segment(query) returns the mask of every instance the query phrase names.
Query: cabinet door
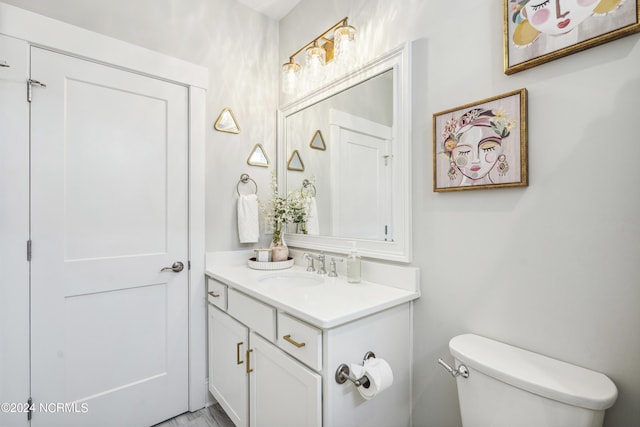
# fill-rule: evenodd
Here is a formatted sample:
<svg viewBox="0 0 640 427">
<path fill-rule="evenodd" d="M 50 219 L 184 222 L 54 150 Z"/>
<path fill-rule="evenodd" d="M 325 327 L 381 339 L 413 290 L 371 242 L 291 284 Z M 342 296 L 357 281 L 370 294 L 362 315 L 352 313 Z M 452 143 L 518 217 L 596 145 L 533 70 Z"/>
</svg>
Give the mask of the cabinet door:
<svg viewBox="0 0 640 427">
<path fill-rule="evenodd" d="M 250 377 L 251 427 L 321 427 L 322 423 L 321 418 L 321 377 L 287 355 L 271 343 L 252 332 L 250 336 L 252 350 L 249 361 L 251 370 Z"/>
<path fill-rule="evenodd" d="M 209 354 L 209 390 L 237 427 L 248 427 L 248 382 L 245 356 L 248 348 L 248 329 L 243 325 L 209 303 L 208 317 L 209 338 L 208 342 Z"/>
</svg>

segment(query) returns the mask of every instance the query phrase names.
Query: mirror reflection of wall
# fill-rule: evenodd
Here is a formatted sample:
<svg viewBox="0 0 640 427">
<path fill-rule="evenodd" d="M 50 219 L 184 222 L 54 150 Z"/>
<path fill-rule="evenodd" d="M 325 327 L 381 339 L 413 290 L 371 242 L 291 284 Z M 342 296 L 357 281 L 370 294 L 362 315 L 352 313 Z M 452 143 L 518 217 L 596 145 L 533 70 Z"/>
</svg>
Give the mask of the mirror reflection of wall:
<svg viewBox="0 0 640 427">
<path fill-rule="evenodd" d="M 304 171 L 305 167 L 299 152 L 297 151 L 299 150 L 294 150 L 291 155 L 288 162 L 288 166 L 287 169 L 291 171 Z"/>
<path fill-rule="evenodd" d="M 326 145 L 321 131 L 319 130 L 318 130 L 314 133 L 313 137 L 310 142 L 309 146 L 314 149 L 325 151 L 326 149 Z"/>
<path fill-rule="evenodd" d="M 387 178 L 371 178 L 372 156 L 383 156 L 391 154 L 393 142 L 389 140 L 386 151 L 375 153 L 376 150 L 361 149 L 358 144 L 352 145 L 352 149 L 336 146 L 343 132 L 330 124 L 330 117 L 337 111 L 392 130 L 394 124 L 393 109 L 393 69 L 381 74 L 286 117 L 286 152 L 298 150 L 305 159 L 305 175 L 315 176 L 315 186 L 319 189 L 317 199 L 318 219 L 322 233 L 338 237 L 347 237 L 380 240 L 393 239 L 384 231 L 390 232 L 389 217 L 391 198 L 381 189 L 390 188 L 392 184 L 377 181 L 391 178 L 392 173 L 384 174 Z M 299 175 L 287 171 L 287 191 L 292 191 L 300 186 Z M 321 134 L 326 150 L 310 149 L 309 135 L 314 135 L 310 144 L 316 143 L 316 134 Z M 341 158 L 349 152 L 354 155 L 348 159 Z M 350 212 L 349 218 L 345 218 L 344 212 Z M 376 214 L 372 216 L 373 205 Z M 340 219 L 341 223 L 337 223 L 336 217 Z"/>
</svg>

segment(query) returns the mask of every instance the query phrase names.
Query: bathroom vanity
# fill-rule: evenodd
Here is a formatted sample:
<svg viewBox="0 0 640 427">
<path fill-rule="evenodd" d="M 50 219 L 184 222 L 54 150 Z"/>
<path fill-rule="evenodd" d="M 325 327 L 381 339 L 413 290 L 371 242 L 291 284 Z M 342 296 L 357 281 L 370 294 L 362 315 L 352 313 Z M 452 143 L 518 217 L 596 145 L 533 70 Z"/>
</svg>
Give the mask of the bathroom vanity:
<svg viewBox="0 0 640 427">
<path fill-rule="evenodd" d="M 209 390 L 237 426 L 323 426 L 328 427 L 366 425 L 371 426 L 409 425 L 411 397 L 411 343 L 412 301 L 419 297 L 419 273 L 417 268 L 367 262 L 363 262 L 363 282 L 356 284 L 348 284 L 343 274 L 333 277 L 306 271 L 306 265 L 300 258 L 291 269 L 273 271 L 253 270 L 246 265 L 251 251 L 235 251 L 208 254 L 207 262 L 209 363 Z M 393 384 L 370 400 L 363 398 L 351 380 L 340 384 L 336 380 L 336 370 L 342 364 L 362 364 L 364 356 L 369 351 L 388 362 L 393 372 Z"/>
</svg>

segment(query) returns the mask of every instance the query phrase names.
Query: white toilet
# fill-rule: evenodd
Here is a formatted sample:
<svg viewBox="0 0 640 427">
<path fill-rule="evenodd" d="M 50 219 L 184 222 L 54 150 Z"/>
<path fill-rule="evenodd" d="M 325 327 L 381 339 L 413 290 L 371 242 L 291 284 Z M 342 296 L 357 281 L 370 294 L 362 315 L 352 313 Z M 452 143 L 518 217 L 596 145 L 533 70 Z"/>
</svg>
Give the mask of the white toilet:
<svg viewBox="0 0 640 427">
<path fill-rule="evenodd" d="M 602 427 L 605 410 L 613 405 L 617 397 L 617 387 L 606 375 L 472 334 L 466 334 L 452 338 L 449 344 L 450 350 L 455 359 L 456 370 L 463 371 L 462 365 L 466 366 L 469 375 L 465 379 L 461 374 L 456 377 L 463 427 Z"/>
</svg>

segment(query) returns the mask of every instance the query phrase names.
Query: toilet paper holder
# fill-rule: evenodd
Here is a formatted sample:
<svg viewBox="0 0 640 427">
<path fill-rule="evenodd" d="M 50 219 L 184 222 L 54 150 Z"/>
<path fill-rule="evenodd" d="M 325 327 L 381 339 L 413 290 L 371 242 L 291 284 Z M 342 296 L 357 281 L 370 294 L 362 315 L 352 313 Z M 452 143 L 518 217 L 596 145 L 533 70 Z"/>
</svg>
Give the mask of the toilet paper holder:
<svg viewBox="0 0 640 427">
<path fill-rule="evenodd" d="M 338 384 L 343 384 L 348 380 L 355 384 L 356 388 L 362 386 L 368 388 L 370 384 L 369 378 L 365 375 L 360 378 L 355 378 L 350 375 L 350 369 L 348 365 L 342 362 L 338 367 L 335 373 L 335 379 Z M 367 351 L 363 358 L 363 365 L 369 358 L 375 358 L 375 354 L 371 351 Z"/>
</svg>

